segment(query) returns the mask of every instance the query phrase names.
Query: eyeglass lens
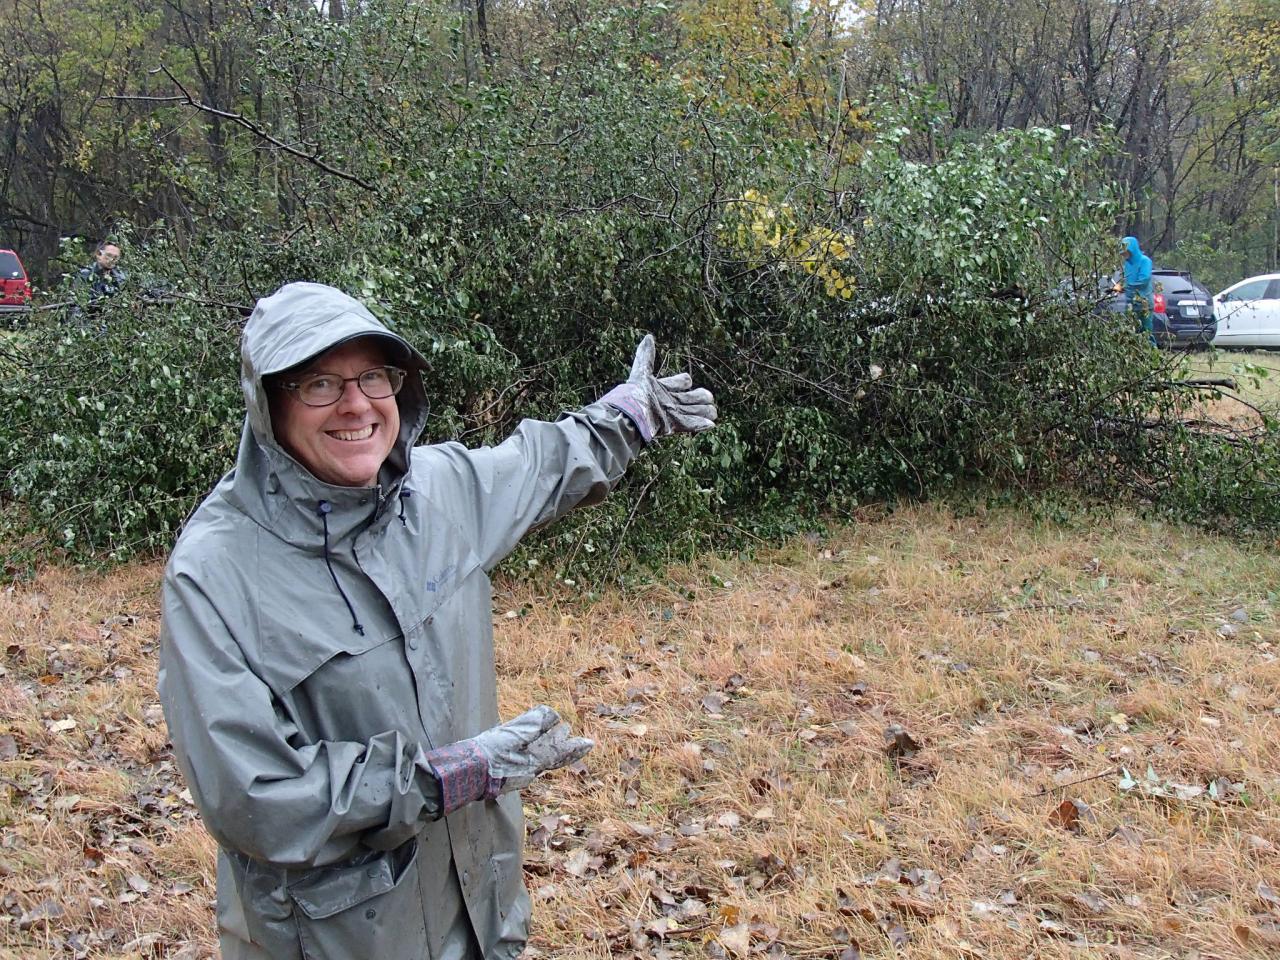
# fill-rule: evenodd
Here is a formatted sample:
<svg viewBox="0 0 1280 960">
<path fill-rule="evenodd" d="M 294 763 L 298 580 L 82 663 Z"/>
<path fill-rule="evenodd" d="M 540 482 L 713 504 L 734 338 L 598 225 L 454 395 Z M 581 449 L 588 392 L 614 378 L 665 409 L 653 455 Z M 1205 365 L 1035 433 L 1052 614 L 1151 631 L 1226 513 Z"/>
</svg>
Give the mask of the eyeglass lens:
<svg viewBox="0 0 1280 960">
<path fill-rule="evenodd" d="M 295 392 L 304 404 L 315 406 L 325 406 L 336 402 L 341 397 L 347 382 L 355 381 L 363 394 L 370 399 L 384 399 L 397 394 L 403 383 L 404 371 L 394 367 L 387 366 L 369 369 L 355 377 L 343 378 L 333 374 L 316 374 L 297 383 Z"/>
</svg>

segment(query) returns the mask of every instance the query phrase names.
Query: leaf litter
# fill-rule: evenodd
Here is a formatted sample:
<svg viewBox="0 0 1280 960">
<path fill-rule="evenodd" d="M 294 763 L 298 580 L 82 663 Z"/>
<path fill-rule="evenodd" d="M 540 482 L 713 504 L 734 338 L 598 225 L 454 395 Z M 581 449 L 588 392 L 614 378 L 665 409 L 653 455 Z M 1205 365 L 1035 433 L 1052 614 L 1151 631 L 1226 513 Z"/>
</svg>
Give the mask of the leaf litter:
<svg viewBox="0 0 1280 960">
<path fill-rule="evenodd" d="M 1053 538 L 1006 513 L 962 518 L 932 507 L 913 507 L 836 535 L 824 560 L 809 545 L 783 547 L 778 561 L 675 569 L 643 595 L 606 595 L 595 604 L 500 580 L 495 629 L 503 711 L 546 699 L 600 744 L 585 761 L 526 790 L 526 873 L 535 901 L 531 957 L 597 954 L 666 960 L 674 957 L 1051 956 L 1086 945 L 1123 943 L 1137 959 L 1195 937 L 1209 956 L 1270 949 L 1277 930 L 1275 813 L 1277 637 L 1266 597 L 1280 564 L 1227 544 L 1136 521 Z M 0 886 L 8 932 L 28 958 L 137 954 L 193 960 L 211 958 L 212 851 L 169 753 L 154 691 L 156 566 L 99 577 L 51 570 L 0 600 L 5 672 L 0 681 L 0 775 L 11 822 L 0 845 Z M 1249 629 L 1228 638 L 1215 633 L 1221 609 L 1249 608 Z M 1035 603 L 1007 618 L 966 614 L 1023 600 L 1024 583 L 1035 583 Z M 875 555 L 874 595 L 857 572 Z M 1093 557 L 1106 572 L 1105 588 L 1085 569 Z M 1234 598 L 1219 604 L 1212 593 L 1229 580 Z M 700 589 L 713 574 L 734 590 Z"/>
</svg>

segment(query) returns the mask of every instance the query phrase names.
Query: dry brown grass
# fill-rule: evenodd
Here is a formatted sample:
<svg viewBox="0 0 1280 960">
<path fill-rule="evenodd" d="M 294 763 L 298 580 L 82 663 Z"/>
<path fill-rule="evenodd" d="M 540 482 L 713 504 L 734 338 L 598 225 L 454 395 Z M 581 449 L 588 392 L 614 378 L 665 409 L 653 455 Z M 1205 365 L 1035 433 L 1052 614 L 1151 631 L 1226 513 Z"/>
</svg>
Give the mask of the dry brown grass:
<svg viewBox="0 0 1280 960">
<path fill-rule="evenodd" d="M 1280 955 L 1280 801 L 1280 653 L 1271 594 L 1280 566 L 1273 552 L 1126 517 L 1044 527 L 1011 510 L 963 517 L 925 506 L 867 522 L 820 543 L 802 540 L 750 563 L 716 558 L 668 574 L 665 583 L 590 604 L 561 590 L 501 585 L 495 607 L 504 712 L 547 700 L 600 742 L 584 764 L 527 792 L 529 884 L 535 900 L 534 955 L 562 957 L 757 955 L 807 957 L 872 956 L 1019 958 L 1263 958 Z M 99 578 L 53 570 L 0 596 L 5 675 L 0 676 L 0 737 L 12 737 L 17 755 L 0 760 L 0 940 L 17 956 L 203 956 L 211 952 L 211 850 L 169 761 L 154 696 L 155 566 Z M 1122 790 L 1120 766 L 1140 783 Z M 46 900 L 63 912 L 40 918 Z"/>
</svg>

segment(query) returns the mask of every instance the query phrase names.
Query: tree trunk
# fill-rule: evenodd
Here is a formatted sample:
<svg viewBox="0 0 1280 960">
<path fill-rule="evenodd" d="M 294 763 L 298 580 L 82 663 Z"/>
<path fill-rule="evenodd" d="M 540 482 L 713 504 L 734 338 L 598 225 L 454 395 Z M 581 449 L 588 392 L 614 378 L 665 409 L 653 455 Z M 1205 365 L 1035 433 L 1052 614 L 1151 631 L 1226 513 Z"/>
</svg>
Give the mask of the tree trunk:
<svg viewBox="0 0 1280 960">
<path fill-rule="evenodd" d="M 476 20 L 479 44 L 486 66 L 491 68 L 494 62 L 494 58 L 490 43 L 487 23 L 486 0 L 475 0 Z"/>
</svg>

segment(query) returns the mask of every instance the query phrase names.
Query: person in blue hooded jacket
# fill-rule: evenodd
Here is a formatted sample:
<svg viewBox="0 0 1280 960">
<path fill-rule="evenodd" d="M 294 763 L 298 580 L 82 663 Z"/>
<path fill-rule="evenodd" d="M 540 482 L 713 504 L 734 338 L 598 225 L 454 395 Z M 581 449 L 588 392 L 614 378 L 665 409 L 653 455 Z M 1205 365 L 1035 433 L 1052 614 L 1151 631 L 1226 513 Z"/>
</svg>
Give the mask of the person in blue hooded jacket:
<svg viewBox="0 0 1280 960">
<path fill-rule="evenodd" d="M 1154 298 L 1152 272 L 1153 268 L 1152 259 L 1142 252 L 1138 240 L 1132 236 L 1127 236 L 1122 239 L 1123 250 L 1124 292 L 1127 298 L 1129 311 L 1137 316 L 1142 328 L 1146 332 L 1154 344 L 1152 308 Z"/>
</svg>

